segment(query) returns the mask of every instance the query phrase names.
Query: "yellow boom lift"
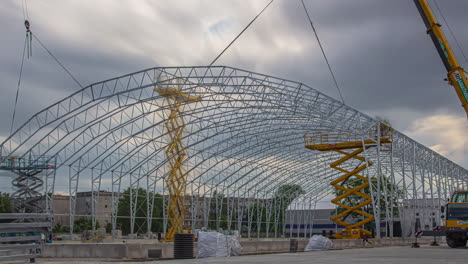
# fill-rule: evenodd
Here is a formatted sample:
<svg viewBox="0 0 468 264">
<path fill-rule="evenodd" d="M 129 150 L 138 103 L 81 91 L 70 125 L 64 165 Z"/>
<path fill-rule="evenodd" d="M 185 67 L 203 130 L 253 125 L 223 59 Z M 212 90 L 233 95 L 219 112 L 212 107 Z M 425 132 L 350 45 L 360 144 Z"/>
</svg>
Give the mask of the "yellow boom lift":
<svg viewBox="0 0 468 264">
<path fill-rule="evenodd" d="M 437 21 L 429 5 L 426 0 L 414 0 L 417 7 L 427 28 L 427 32 L 430 36 L 441 58 L 448 73 L 448 82 L 454 87 L 456 92 L 468 117 L 468 82 L 463 68 L 461 68 L 441 28 L 441 25 Z"/>
</svg>

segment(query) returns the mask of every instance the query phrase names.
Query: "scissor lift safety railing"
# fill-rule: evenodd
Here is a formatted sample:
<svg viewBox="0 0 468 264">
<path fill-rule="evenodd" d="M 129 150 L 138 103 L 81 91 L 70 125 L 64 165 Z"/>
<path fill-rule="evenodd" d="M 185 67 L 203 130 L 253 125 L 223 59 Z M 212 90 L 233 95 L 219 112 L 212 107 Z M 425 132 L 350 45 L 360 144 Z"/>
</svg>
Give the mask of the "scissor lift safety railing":
<svg viewBox="0 0 468 264">
<path fill-rule="evenodd" d="M 186 211 L 183 194 L 185 189 L 186 181 L 185 174 L 182 169 L 182 165 L 187 155 L 181 138 L 185 127 L 185 123 L 183 114 L 181 110 L 181 104 L 187 104 L 201 101 L 201 98 L 189 95 L 173 87 L 154 88 L 154 90 L 167 99 L 170 111 L 170 114 L 165 122 L 165 126 L 170 137 L 170 141 L 166 149 L 166 156 L 170 169 L 170 173 L 166 182 L 170 197 L 166 213 L 170 223 L 170 227 L 165 237 L 165 241 L 173 241 L 176 233 L 182 233 L 184 230 L 183 223 Z"/>
<path fill-rule="evenodd" d="M 53 182 L 56 168 L 55 159 L 50 157 L 39 157 L 31 156 L 27 158 L 20 158 L 14 156 L 4 159 L 0 164 L 0 171 L 9 171 L 15 173 L 16 177 L 12 181 L 12 185 L 15 191 L 11 194 L 14 201 L 16 211 L 22 213 L 50 213 L 51 209 L 51 196 L 53 192 Z M 44 184 L 46 188 L 44 193 Z"/>
<path fill-rule="evenodd" d="M 382 129 L 379 137 L 377 129 L 372 129 L 367 135 L 359 135 L 346 132 L 322 132 L 308 133 L 304 135 L 305 147 L 312 150 L 327 151 L 334 151 L 343 155 L 340 159 L 330 164 L 330 167 L 345 174 L 330 183 L 341 194 L 330 201 L 345 210 L 330 218 L 339 225 L 346 227 L 343 230 L 333 235 L 335 238 L 344 239 L 358 238 L 364 235 L 371 235 L 371 232 L 362 228 L 366 224 L 371 222 L 375 219 L 373 215 L 363 210 L 364 207 L 372 203 L 372 198 L 369 194 L 364 192 L 364 189 L 369 187 L 370 183 L 368 178 L 359 174 L 373 164 L 364 157 L 359 155 L 368 149 L 378 145 L 392 142 L 392 135 L 391 128 L 382 125 Z M 363 216 L 357 222 L 353 223 L 346 222 L 347 217 L 353 213 Z M 351 196 L 359 196 L 360 200 L 355 204 L 346 204 L 342 201 Z M 339 165 L 348 165 L 352 164 L 352 159 L 359 160 L 359 165 L 352 170 L 345 169 Z M 351 178 L 362 182 L 359 186 L 347 187 L 346 184 Z"/>
</svg>

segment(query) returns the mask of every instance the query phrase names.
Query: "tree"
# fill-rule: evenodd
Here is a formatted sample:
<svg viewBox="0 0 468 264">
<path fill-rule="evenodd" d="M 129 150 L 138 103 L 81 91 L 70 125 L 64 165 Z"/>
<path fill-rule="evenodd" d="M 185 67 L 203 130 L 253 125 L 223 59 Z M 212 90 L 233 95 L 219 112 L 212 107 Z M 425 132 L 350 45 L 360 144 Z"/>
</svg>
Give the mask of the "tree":
<svg viewBox="0 0 468 264">
<path fill-rule="evenodd" d="M 283 232 L 283 229 L 285 213 L 288 207 L 296 198 L 305 193 L 301 186 L 294 184 L 290 184 L 286 185 L 283 185 L 279 187 L 271 201 L 266 202 L 271 202 L 269 206 L 274 207 L 269 209 L 273 211 L 270 215 L 269 219 L 267 219 L 267 207 L 262 203 L 256 203 L 251 205 L 249 210 L 253 213 L 252 218 L 252 229 L 254 230 L 258 228 L 258 225 L 260 225 L 260 232 L 267 232 L 267 225 L 269 225 L 268 231 L 274 231 L 275 225 L 275 221 L 278 220 L 277 227 L 277 232 L 279 233 Z M 276 218 L 274 214 L 278 214 Z"/>
<path fill-rule="evenodd" d="M 252 215 L 252 225 L 251 230 L 254 232 L 260 228 L 260 232 L 266 232 L 266 222 L 266 209 L 262 202 L 257 202 L 255 203 L 250 205 L 249 209 L 249 213 L 253 214 Z M 260 218 L 259 216 L 260 213 Z"/>
<path fill-rule="evenodd" d="M 279 209 L 279 216 L 278 231 L 279 233 L 283 232 L 283 228 L 285 215 L 286 210 L 293 201 L 295 199 L 301 195 L 305 193 L 301 186 L 294 184 L 290 184 L 286 185 L 283 185 L 279 187 L 275 195 L 274 199 L 274 203 Z M 270 219 L 270 223 L 274 223 L 274 219 Z M 271 216 L 274 217 L 274 215 Z"/>
<path fill-rule="evenodd" d="M 64 233 L 65 231 L 64 227 L 59 223 L 57 223 L 52 230 L 52 233 Z"/>
<path fill-rule="evenodd" d="M 138 196 L 135 215 L 135 232 L 146 233 L 147 231 L 147 225 L 146 221 L 147 213 L 147 193 L 145 189 L 141 188 L 137 189 L 133 189 L 132 192 L 137 192 Z M 120 227 L 123 234 L 129 234 L 131 221 L 130 220 L 130 201 L 131 197 L 130 192 L 130 188 L 127 188 L 123 194 L 123 198 L 119 202 L 117 223 Z M 163 213 L 163 198 L 160 194 L 156 193 L 157 194 L 150 193 L 148 197 L 155 199 L 152 214 L 153 218 L 151 226 L 151 232 L 163 232 L 163 225 L 162 221 Z"/>
<path fill-rule="evenodd" d="M 268 229 L 270 232 L 274 230 L 275 219 L 275 212 L 280 215 L 276 218 L 279 220 L 278 227 L 279 227 L 278 232 L 282 232 L 283 226 L 283 220 L 286 210 L 290 203 L 300 195 L 304 193 L 303 189 L 299 185 L 292 184 L 288 185 L 283 185 L 278 188 L 271 200 L 258 202 L 251 204 L 247 210 L 251 214 L 252 220 L 251 230 L 256 230 L 260 229 L 260 232 L 264 233 L 267 229 L 267 225 L 271 225 Z M 210 210 L 208 228 L 214 230 L 218 228 L 228 229 L 228 199 L 221 193 L 214 191 L 210 203 Z M 267 219 L 267 207 L 264 206 L 265 202 L 269 203 L 270 206 L 275 208 L 268 208 L 273 211 L 268 220 Z M 248 222 L 248 214 L 244 214 L 243 223 Z M 232 214 L 237 215 L 237 207 L 234 205 Z M 217 226 L 218 220 L 219 218 L 219 226 Z"/>
<path fill-rule="evenodd" d="M 105 227 L 106 231 L 106 233 L 111 233 L 112 229 L 112 223 L 108 222 L 110 223 L 107 223 Z"/>
<path fill-rule="evenodd" d="M 228 211 L 227 204 L 228 206 L 227 198 L 221 193 L 219 193 L 215 190 L 212 197 L 210 201 L 210 209 L 208 225 L 208 229 L 215 230 L 218 228 L 217 223 L 218 225 L 218 220 L 219 218 L 219 228 L 221 228 L 225 230 L 228 229 L 228 222 L 227 209 Z"/>
<path fill-rule="evenodd" d="M 6 193 L 1 193 L 0 191 L 0 213 L 12 213 L 13 211 L 13 207 L 12 200 L 10 194 Z"/>
<path fill-rule="evenodd" d="M 83 217 L 80 217 L 79 219 L 74 222 L 73 231 L 76 233 L 80 233 L 86 230 L 91 230 L 92 228 L 92 221 L 91 219 L 87 219 Z M 96 228 L 99 228 L 100 226 L 99 222 L 97 220 L 96 224 Z"/>
<path fill-rule="evenodd" d="M 0 191 L 0 213 L 13 213 L 13 203 L 10 194 L 6 193 L 1 193 Z M 11 222 L 11 220 L 0 220 L 0 223 L 5 222 Z"/>
<path fill-rule="evenodd" d="M 291 200 L 290 202 L 295 199 L 302 194 L 304 194 L 304 192 L 301 186 L 294 184 L 287 184 L 289 185 L 284 185 L 280 186 L 276 192 L 275 197 L 276 198 L 281 198 Z"/>
</svg>

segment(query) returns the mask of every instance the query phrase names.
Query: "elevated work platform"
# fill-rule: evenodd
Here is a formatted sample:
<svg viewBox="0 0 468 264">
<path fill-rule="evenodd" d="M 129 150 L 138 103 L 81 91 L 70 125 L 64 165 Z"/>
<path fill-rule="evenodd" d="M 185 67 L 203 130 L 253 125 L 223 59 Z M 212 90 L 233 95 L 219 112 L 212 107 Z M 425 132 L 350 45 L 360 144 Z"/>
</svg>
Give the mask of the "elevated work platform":
<svg viewBox="0 0 468 264">
<path fill-rule="evenodd" d="M 42 157 L 38 159 L 32 158 L 26 159 L 13 156 L 14 157 L 10 157 L 7 159 L 3 160 L 0 164 L 0 170 L 10 171 L 21 170 L 40 170 L 55 169 L 55 164 L 48 162 L 49 157 Z"/>
<path fill-rule="evenodd" d="M 155 88 L 154 91 L 158 92 L 161 96 L 166 97 L 172 98 L 173 99 L 179 103 L 189 103 L 198 102 L 202 100 L 200 97 L 193 96 L 172 87 L 162 87 L 160 88 Z"/>
<path fill-rule="evenodd" d="M 305 147 L 312 150 L 327 151 L 333 150 L 337 150 L 352 149 L 361 147 L 364 145 L 375 145 L 379 140 L 381 145 L 384 144 L 393 142 L 391 129 L 387 128 L 381 130 L 380 139 L 378 136 L 377 131 L 373 131 L 364 136 L 364 141 L 362 136 L 348 132 L 322 132 L 306 133 L 304 136 Z"/>
<path fill-rule="evenodd" d="M 337 214 L 330 219 L 340 225 L 346 228 L 333 236 L 339 239 L 357 239 L 366 236 L 370 236 L 371 232 L 364 229 L 364 225 L 368 224 L 374 221 L 374 216 L 364 208 L 372 203 L 372 198 L 369 194 L 370 183 L 368 178 L 359 174 L 373 164 L 364 157 L 359 155 L 370 148 L 392 142 L 392 130 L 387 125 L 379 124 L 364 135 L 359 135 L 348 132 L 335 131 L 329 132 L 321 132 L 309 133 L 304 135 L 305 147 L 312 150 L 327 151 L 334 151 L 345 156 L 331 163 L 330 167 L 345 174 L 329 183 L 335 188 L 335 198 L 330 201 L 338 207 Z M 353 221 L 348 219 L 349 215 L 354 215 L 355 219 Z M 352 199 L 352 197 L 359 197 L 359 199 Z M 360 162 L 356 164 L 353 160 Z"/>
<path fill-rule="evenodd" d="M 166 157 L 168 161 L 170 173 L 166 183 L 170 196 L 169 202 L 166 211 L 170 224 L 170 228 L 166 234 L 165 241 L 174 241 L 175 234 L 184 233 L 184 219 L 187 209 L 184 203 L 184 193 L 187 180 L 182 165 L 187 156 L 184 145 L 182 141 L 182 135 L 186 126 L 184 118 L 184 114 L 180 104 L 194 103 L 203 100 L 198 97 L 190 95 L 172 87 L 162 87 L 153 89 L 166 99 L 170 110 L 170 114 L 165 122 L 166 131 L 170 137 L 170 141 L 166 149 Z"/>
</svg>

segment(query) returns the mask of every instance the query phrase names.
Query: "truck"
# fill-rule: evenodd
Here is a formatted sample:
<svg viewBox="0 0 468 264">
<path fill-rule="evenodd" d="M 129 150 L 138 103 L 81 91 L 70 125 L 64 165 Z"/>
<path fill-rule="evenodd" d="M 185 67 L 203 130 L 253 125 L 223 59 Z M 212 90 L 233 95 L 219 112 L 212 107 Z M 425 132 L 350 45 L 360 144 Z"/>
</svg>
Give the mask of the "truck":
<svg viewBox="0 0 468 264">
<path fill-rule="evenodd" d="M 468 240 L 468 190 L 457 190 L 459 191 L 454 191 L 449 201 L 446 205 L 441 207 L 442 217 L 444 217 L 444 213 L 445 211 L 445 231 L 446 239 L 448 246 L 452 248 L 463 247 L 465 246 Z"/>
</svg>

